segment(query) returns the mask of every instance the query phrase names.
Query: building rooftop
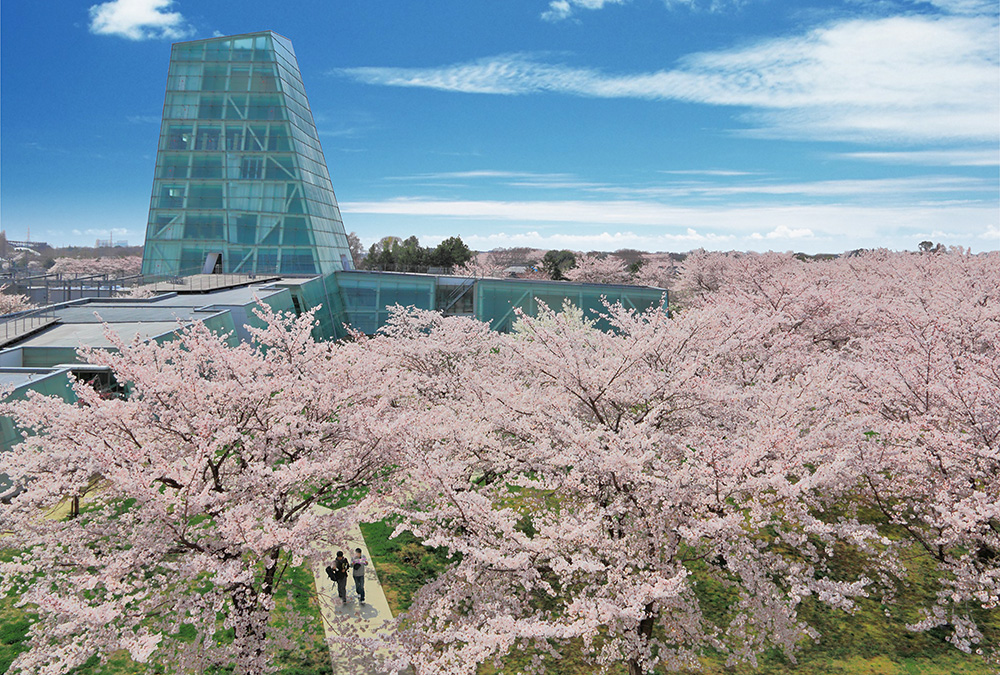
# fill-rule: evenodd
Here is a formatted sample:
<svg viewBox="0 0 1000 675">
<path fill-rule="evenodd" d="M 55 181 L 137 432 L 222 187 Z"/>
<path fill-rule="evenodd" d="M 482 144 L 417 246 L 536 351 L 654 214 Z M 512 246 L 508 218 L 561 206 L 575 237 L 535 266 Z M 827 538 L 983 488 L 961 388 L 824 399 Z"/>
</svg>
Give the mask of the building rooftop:
<svg viewBox="0 0 1000 675">
<path fill-rule="evenodd" d="M 17 346 L 25 348 L 46 347 L 78 348 L 82 346 L 102 348 L 112 346 L 105 334 L 105 326 L 100 323 L 79 323 L 77 324 L 57 324 L 20 342 Z M 147 339 L 170 333 L 180 327 L 181 323 L 174 321 L 139 322 L 116 322 L 109 325 L 124 341 L 129 342 L 136 337 Z"/>
<path fill-rule="evenodd" d="M 65 369 L 43 368 L 0 368 L 0 388 L 5 390 L 12 389 L 32 384 L 40 380 L 51 376 L 60 370 Z"/>
</svg>

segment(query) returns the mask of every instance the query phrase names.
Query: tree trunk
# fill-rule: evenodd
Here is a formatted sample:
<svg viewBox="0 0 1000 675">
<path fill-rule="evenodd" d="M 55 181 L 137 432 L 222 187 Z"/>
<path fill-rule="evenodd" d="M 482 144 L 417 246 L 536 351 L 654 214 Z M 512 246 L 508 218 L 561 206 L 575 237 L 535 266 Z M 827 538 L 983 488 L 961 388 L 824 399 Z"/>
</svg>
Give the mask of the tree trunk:
<svg viewBox="0 0 1000 675">
<path fill-rule="evenodd" d="M 644 609 L 644 613 L 645 617 L 641 620 L 637 628 L 638 641 L 640 645 L 644 645 L 648 643 L 651 638 L 656 616 L 653 603 L 648 603 Z M 629 659 L 627 664 L 629 675 L 644 675 L 644 671 L 640 662 L 636 659 Z"/>
<path fill-rule="evenodd" d="M 233 644 L 236 649 L 236 666 L 234 673 L 241 675 L 263 675 L 267 670 L 266 640 L 270 611 L 262 608 L 269 606 L 269 598 L 274 592 L 274 579 L 281 550 L 277 549 L 270 556 L 272 564 L 267 568 L 259 591 L 252 586 L 241 586 L 232 592 L 234 611 L 239 620 L 234 624 L 235 635 Z"/>
</svg>

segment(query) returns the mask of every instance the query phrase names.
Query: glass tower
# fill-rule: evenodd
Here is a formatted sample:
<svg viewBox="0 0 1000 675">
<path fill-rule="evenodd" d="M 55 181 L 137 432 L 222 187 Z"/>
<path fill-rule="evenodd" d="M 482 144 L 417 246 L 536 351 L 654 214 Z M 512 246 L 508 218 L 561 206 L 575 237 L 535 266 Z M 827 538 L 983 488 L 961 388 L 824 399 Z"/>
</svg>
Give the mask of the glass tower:
<svg viewBox="0 0 1000 675">
<path fill-rule="evenodd" d="M 146 235 L 142 272 L 151 275 L 185 275 L 206 272 L 299 275 L 324 274 L 352 268 L 347 238 L 290 40 L 269 31 L 173 44 Z"/>
</svg>

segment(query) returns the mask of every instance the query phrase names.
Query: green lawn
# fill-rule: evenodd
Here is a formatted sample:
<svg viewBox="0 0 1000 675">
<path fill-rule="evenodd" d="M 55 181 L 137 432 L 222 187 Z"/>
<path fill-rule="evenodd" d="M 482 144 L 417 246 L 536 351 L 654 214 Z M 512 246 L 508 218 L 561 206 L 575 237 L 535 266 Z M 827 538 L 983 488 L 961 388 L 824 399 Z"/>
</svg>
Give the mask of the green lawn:
<svg viewBox="0 0 1000 675">
<path fill-rule="evenodd" d="M 964 654 L 946 642 L 943 630 L 915 633 L 906 629 L 905 624 L 917 620 L 919 604 L 934 596 L 927 569 L 916 563 L 900 594 L 899 603 L 890 609 L 892 616 L 886 617 L 886 608 L 875 598 L 861 599 L 854 614 L 836 611 L 808 599 L 800 605 L 800 616 L 823 634 L 817 642 L 802 643 L 794 665 L 778 650 L 763 654 L 756 669 L 747 665 L 725 666 L 724 657 L 708 654 L 701 659 L 702 673 L 714 675 L 989 675 L 996 672 L 980 656 Z M 444 551 L 424 548 L 408 531 L 391 540 L 392 527 L 384 522 L 361 525 L 363 532 L 393 614 L 406 610 L 415 592 L 449 562 Z M 566 650 L 567 657 L 547 663 L 546 672 L 550 675 L 590 675 L 594 667 L 577 657 L 573 650 Z M 490 664 L 481 665 L 480 675 L 519 672 L 530 659 L 531 654 L 515 654 L 505 658 L 499 669 Z M 997 644 L 1000 639 L 1000 612 L 982 613 L 977 617 L 989 643 Z M 854 561 L 850 555 L 844 555 L 841 572 L 851 574 Z M 612 675 L 625 675 L 627 668 L 611 670 Z"/>
<path fill-rule="evenodd" d="M 306 630 L 298 633 L 298 645 L 294 651 L 283 651 L 274 655 L 274 662 L 281 675 L 333 675 L 328 648 L 325 643 L 321 617 L 315 595 L 312 575 L 308 564 L 288 569 L 282 587 L 288 594 L 279 592 L 272 618 L 272 626 L 287 627 L 289 610 L 293 610 L 303 616 Z M 25 642 L 32 615 L 15 605 L 15 597 L 0 598 L 0 673 L 7 673 L 14 658 L 26 648 Z M 91 658 L 86 664 L 73 671 L 74 675 L 138 675 L 142 673 L 175 673 L 166 663 L 139 664 L 132 661 L 126 652 L 119 652 L 110 656 L 103 665 L 97 657 Z"/>
<path fill-rule="evenodd" d="M 963 654 L 946 642 L 942 630 L 916 634 L 905 629 L 905 624 L 916 619 L 918 602 L 926 599 L 933 589 L 925 570 L 916 565 L 890 618 L 875 597 L 862 600 L 853 616 L 807 601 L 800 607 L 800 615 L 823 634 L 817 643 L 803 643 L 795 665 L 777 651 L 764 654 L 757 669 L 744 665 L 725 667 L 723 658 L 707 654 L 702 660 L 703 673 L 713 675 L 986 675 L 997 672 L 977 656 Z M 384 522 L 361 525 L 364 535 L 393 614 L 405 611 L 417 590 L 450 563 L 444 551 L 425 548 L 408 532 L 390 540 L 391 526 Z M 291 608 L 304 615 L 310 629 L 300 635 L 300 645 L 295 651 L 276 654 L 275 661 L 283 675 L 326 675 L 332 673 L 308 565 L 286 571 L 287 599 L 282 593 L 272 620 L 277 627 L 286 625 L 286 614 Z M 22 650 L 31 615 L 14 606 L 14 597 L 0 598 L 0 673 L 7 671 L 13 658 Z M 95 659 L 76 671 L 80 675 L 103 673 L 131 675 L 150 671 L 143 665 L 133 663 L 124 653 L 113 655 L 103 666 Z M 565 658 L 546 663 L 549 675 L 589 675 L 594 669 L 571 652 Z M 530 656 L 517 653 L 505 659 L 500 669 L 486 663 L 478 669 L 481 675 L 518 672 Z M 982 613 L 980 617 L 988 641 L 996 644 L 1000 637 L 1000 613 Z M 625 675 L 625 668 L 612 669 L 612 675 Z M 162 664 L 152 671 L 169 672 Z M 850 556 L 844 557 L 844 566 L 851 566 Z"/>
<path fill-rule="evenodd" d="M 389 539 L 394 528 L 385 521 L 361 524 L 361 530 L 393 615 L 397 615 L 409 607 L 413 596 L 420 587 L 437 576 L 450 562 L 445 551 L 441 549 L 430 549 L 421 545 L 411 533 L 403 532 L 397 538 Z"/>
</svg>

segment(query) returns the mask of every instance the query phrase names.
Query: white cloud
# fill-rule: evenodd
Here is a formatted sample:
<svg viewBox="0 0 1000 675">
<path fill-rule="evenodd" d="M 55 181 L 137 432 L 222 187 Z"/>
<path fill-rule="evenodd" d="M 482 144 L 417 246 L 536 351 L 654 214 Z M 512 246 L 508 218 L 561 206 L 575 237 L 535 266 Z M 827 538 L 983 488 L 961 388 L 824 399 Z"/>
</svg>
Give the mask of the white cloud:
<svg viewBox="0 0 1000 675">
<path fill-rule="evenodd" d="M 570 17 L 573 13 L 575 9 L 583 9 L 592 10 L 603 9 L 606 5 L 617 4 L 624 4 L 625 0 L 552 0 L 549 4 L 548 10 L 542 13 L 541 18 L 548 21 L 556 22 Z"/>
<path fill-rule="evenodd" d="M 526 247 L 544 249 L 597 250 L 611 251 L 623 248 L 637 248 L 648 251 L 665 250 L 684 250 L 701 247 L 720 249 L 733 248 L 739 240 L 737 236 L 702 232 L 691 227 L 678 232 L 649 235 L 641 235 L 631 232 L 611 232 L 603 231 L 592 234 L 564 234 L 558 233 L 548 234 L 537 231 L 518 232 L 463 236 L 463 241 L 472 248 L 478 250 L 488 250 L 500 247 Z M 433 244 L 435 238 L 427 237 L 427 241 Z"/>
<path fill-rule="evenodd" d="M 551 0 L 548 9 L 542 13 L 541 18 L 548 21 L 556 22 L 572 17 L 577 9 L 594 10 L 603 9 L 606 5 L 624 4 L 630 0 Z M 714 12 L 743 4 L 744 0 L 663 0 L 663 4 L 670 9 L 677 7 L 693 10 L 709 11 Z M 943 2 L 975 2 L 975 0 L 939 0 Z"/>
<path fill-rule="evenodd" d="M 735 247 L 753 247 L 756 240 L 773 247 L 786 240 L 798 250 L 837 251 L 860 247 L 907 248 L 926 238 L 928 232 L 947 231 L 954 234 L 945 244 L 997 249 L 1000 242 L 983 239 L 983 233 L 995 232 L 1000 224 L 995 204 L 966 203 L 914 204 L 899 206 L 826 204 L 798 205 L 729 205 L 713 207 L 682 207 L 640 200 L 596 201 L 454 201 L 419 199 L 396 199 L 378 202 L 342 202 L 340 206 L 347 219 L 358 222 L 373 214 L 382 232 L 398 224 L 412 232 L 426 222 L 434 229 L 460 233 L 466 243 L 482 250 L 499 246 L 525 245 L 554 248 L 556 243 L 579 249 L 613 250 L 624 246 L 655 251 L 677 246 L 677 238 L 696 236 L 730 243 Z M 483 229 L 503 233 L 511 226 L 515 234 L 479 234 Z M 523 233 L 553 231 L 541 239 Z"/>
<path fill-rule="evenodd" d="M 995 13 L 997 6 L 995 0 L 928 0 L 929 3 L 949 13 L 958 14 L 977 15 Z"/>
<path fill-rule="evenodd" d="M 181 39 L 192 34 L 192 30 L 181 13 L 168 11 L 174 3 L 173 0 L 113 0 L 89 7 L 91 22 L 89 28 L 92 33 L 102 35 L 114 35 L 133 40 L 158 39 Z"/>
<path fill-rule="evenodd" d="M 568 174 L 479 170 L 475 171 L 418 174 L 406 177 L 394 177 L 390 180 L 422 180 L 431 182 L 444 179 L 498 179 L 508 186 L 544 189 L 573 189 L 585 194 L 646 199 L 675 200 L 682 198 L 709 199 L 741 197 L 745 198 L 766 197 L 804 197 L 845 201 L 865 201 L 872 197 L 894 198 L 905 203 L 911 203 L 928 195 L 953 193 L 980 194 L 989 197 L 996 196 L 996 181 L 984 178 L 943 175 L 916 176 L 899 178 L 851 179 L 782 182 L 744 177 L 755 175 L 735 171 L 695 172 L 696 176 L 704 175 L 721 178 L 740 177 L 739 181 L 712 182 L 708 180 L 668 180 L 664 183 L 639 186 L 609 184 L 583 181 Z M 692 172 L 663 171 L 659 173 L 684 175 Z"/>
<path fill-rule="evenodd" d="M 495 170 L 483 169 L 477 170 L 415 174 L 407 176 L 399 176 L 387 177 L 391 180 L 415 180 L 469 178 L 533 178 L 543 180 L 563 180 L 572 178 L 571 174 L 559 173 L 541 173 L 517 171 Z"/>
<path fill-rule="evenodd" d="M 548 11 L 542 13 L 541 17 L 545 20 L 554 22 L 568 18 L 572 13 L 572 6 L 568 0 L 554 0 L 550 3 Z"/>
<path fill-rule="evenodd" d="M 361 129 L 354 127 L 346 127 L 348 128 L 334 129 L 326 129 L 318 130 L 317 133 L 321 136 L 339 138 L 356 138 L 361 135 L 362 131 Z"/>
<path fill-rule="evenodd" d="M 702 11 L 716 12 L 738 7 L 744 4 L 746 0 L 664 0 L 664 4 L 671 9 L 680 7 L 691 10 Z"/>
<path fill-rule="evenodd" d="M 809 238 L 813 237 L 813 232 L 808 228 L 798 228 L 792 229 L 782 224 L 764 236 L 768 239 L 790 239 Z"/>
<path fill-rule="evenodd" d="M 740 171 L 734 170 L 663 170 L 658 173 L 677 175 L 697 175 L 723 177 L 731 177 L 757 175 L 755 172 Z"/>
<path fill-rule="evenodd" d="M 999 106 L 996 16 L 911 16 L 843 21 L 797 36 L 767 40 L 747 47 L 688 55 L 672 69 L 644 73 L 615 75 L 588 68 L 541 62 L 527 54 L 512 54 L 438 68 L 349 68 L 338 72 L 369 84 L 429 88 L 455 92 L 511 95 L 547 92 L 589 97 L 671 100 L 751 109 L 744 118 L 759 134 L 773 137 L 859 141 L 996 141 Z"/>
<path fill-rule="evenodd" d="M 778 183 L 743 181 L 737 184 L 685 183 L 647 188 L 612 187 L 598 190 L 618 194 L 629 194 L 673 198 L 685 196 L 715 197 L 750 196 L 801 196 L 815 198 L 834 198 L 841 200 L 853 198 L 864 199 L 871 196 L 897 196 L 909 202 L 918 196 L 932 193 L 981 192 L 993 196 L 996 190 L 996 182 L 990 180 L 956 176 L 916 176 L 918 177 L 875 179 L 848 179 Z"/>
<path fill-rule="evenodd" d="M 944 166 L 995 166 L 1000 165 L 1000 151 L 996 147 L 985 149 L 914 150 L 910 151 L 884 152 L 864 152 L 842 153 L 836 156 L 851 159 L 856 159 L 894 164 L 910 164 Z"/>
</svg>

